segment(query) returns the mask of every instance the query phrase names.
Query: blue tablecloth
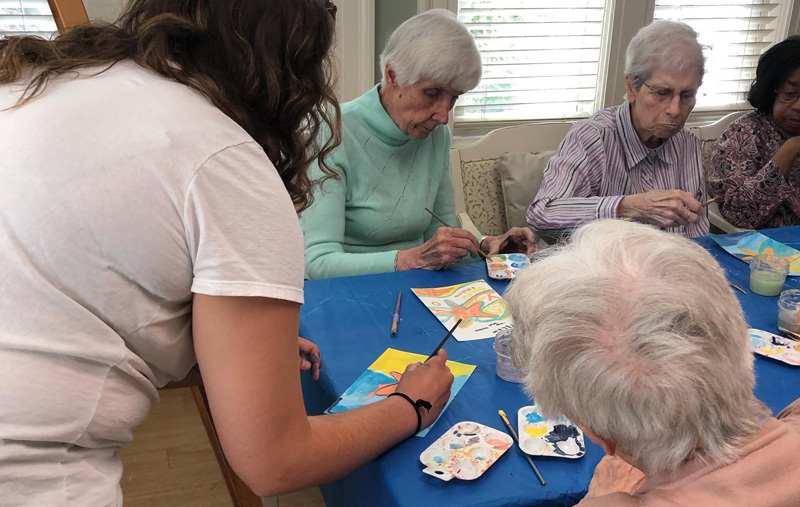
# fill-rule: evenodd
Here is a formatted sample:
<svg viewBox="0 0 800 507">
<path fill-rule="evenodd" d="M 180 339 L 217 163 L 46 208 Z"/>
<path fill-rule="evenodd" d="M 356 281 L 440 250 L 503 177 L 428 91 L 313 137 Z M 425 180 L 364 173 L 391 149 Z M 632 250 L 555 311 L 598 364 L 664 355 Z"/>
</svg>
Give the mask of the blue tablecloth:
<svg viewBox="0 0 800 507">
<path fill-rule="evenodd" d="M 460 342 L 451 339 L 446 346 L 450 359 L 477 365 L 477 369 L 427 436 L 410 438 L 344 479 L 321 487 L 329 507 L 382 506 L 568 506 L 577 503 L 585 494 L 595 466 L 604 454 L 601 448 L 587 441 L 587 454 L 579 460 L 536 458 L 536 463 L 548 483 L 545 487 L 539 483 L 518 448 L 512 448 L 476 481 L 441 481 L 421 472 L 420 453 L 456 422 L 471 420 L 505 431 L 497 409 L 504 409 L 515 424 L 517 409 L 531 403 L 518 385 L 502 381 L 495 375 L 495 357 L 491 340 Z M 305 286 L 306 303 L 301 313 L 300 334 L 314 341 L 321 347 L 324 362 L 320 382 L 312 382 L 304 375 L 304 395 L 309 414 L 321 414 L 387 347 L 428 355 L 445 333 L 445 329 L 410 291 L 411 287 L 437 287 L 484 278 L 501 294 L 508 282 L 489 280 L 484 263 L 473 263 L 438 272 L 419 270 L 396 273 L 310 281 Z M 755 392 L 775 413 L 800 396 L 800 370 L 782 363 L 756 357 L 757 384 Z M 777 333 L 777 297 L 758 296 L 748 291 L 747 295 L 736 292 L 751 326 Z M 746 289 L 749 283 L 749 266 L 725 252 L 707 237 L 697 241 L 710 251 L 723 266 L 730 281 Z M 800 250 L 800 227 L 761 231 Z M 400 326 L 396 338 L 391 338 L 389 332 L 396 296 L 401 289 L 403 294 Z M 787 281 L 787 288 L 800 288 L 800 277 Z"/>
</svg>

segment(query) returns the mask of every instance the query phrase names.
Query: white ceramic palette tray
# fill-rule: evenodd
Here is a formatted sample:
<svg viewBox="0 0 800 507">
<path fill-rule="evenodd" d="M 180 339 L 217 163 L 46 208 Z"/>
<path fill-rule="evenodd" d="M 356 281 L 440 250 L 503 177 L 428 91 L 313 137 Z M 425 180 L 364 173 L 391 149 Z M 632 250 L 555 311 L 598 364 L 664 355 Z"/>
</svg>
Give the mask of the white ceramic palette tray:
<svg viewBox="0 0 800 507">
<path fill-rule="evenodd" d="M 519 253 L 511 254 L 499 254 L 491 255 L 486 261 L 489 278 L 497 279 L 513 279 L 518 270 L 530 265 L 530 261 L 526 255 Z"/>
<path fill-rule="evenodd" d="M 479 477 L 501 456 L 514 444 L 510 436 L 500 431 L 481 424 L 469 421 L 464 421 L 456 424 L 446 432 L 420 455 L 420 460 L 426 467 L 423 472 L 444 481 L 449 481 L 454 478 L 465 480 L 473 480 Z"/>
<path fill-rule="evenodd" d="M 749 328 L 751 343 L 751 347 L 752 351 L 760 355 L 795 366 L 800 366 L 800 342 L 796 341 L 761 330 Z"/>
<path fill-rule="evenodd" d="M 518 412 L 518 430 L 520 448 L 529 455 L 576 459 L 585 455 L 585 449 L 584 436 L 581 430 L 566 418 L 556 419 L 549 419 L 540 414 L 535 405 L 520 408 Z"/>
</svg>

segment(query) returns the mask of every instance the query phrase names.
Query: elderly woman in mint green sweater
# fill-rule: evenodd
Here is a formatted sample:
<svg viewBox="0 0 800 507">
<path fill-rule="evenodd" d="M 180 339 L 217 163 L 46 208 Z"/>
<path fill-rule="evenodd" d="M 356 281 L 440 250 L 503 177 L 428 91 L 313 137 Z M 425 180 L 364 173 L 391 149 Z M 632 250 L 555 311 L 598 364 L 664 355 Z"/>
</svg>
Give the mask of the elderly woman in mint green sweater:
<svg viewBox="0 0 800 507">
<path fill-rule="evenodd" d="M 435 9 L 414 17 L 404 23 L 391 35 L 380 60 L 384 70 L 382 83 L 342 107 L 342 143 L 326 160 L 338 176 L 328 179 L 315 191 L 315 204 L 302 214 L 301 224 L 305 233 L 306 278 L 322 278 L 377 273 L 421 268 L 442 269 L 460 261 L 467 255 L 476 256 L 479 248 L 485 252 L 520 251 L 529 254 L 536 250 L 536 238 L 529 228 L 513 228 L 503 235 L 477 238 L 463 229 L 444 227 L 424 210 L 429 207 L 448 224 L 456 224 L 454 194 L 449 169 L 450 134 L 447 128 L 448 116 L 458 96 L 475 87 L 481 77 L 481 59 L 471 34 L 449 11 Z M 320 167 L 312 167 L 312 177 L 323 177 Z"/>
</svg>

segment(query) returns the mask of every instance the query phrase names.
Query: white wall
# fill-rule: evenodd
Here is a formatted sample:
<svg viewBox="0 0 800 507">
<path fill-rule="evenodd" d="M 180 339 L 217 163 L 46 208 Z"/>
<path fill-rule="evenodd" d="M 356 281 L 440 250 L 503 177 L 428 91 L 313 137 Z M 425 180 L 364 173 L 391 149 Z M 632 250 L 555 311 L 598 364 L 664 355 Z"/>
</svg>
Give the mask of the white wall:
<svg viewBox="0 0 800 507">
<path fill-rule="evenodd" d="M 111 22 L 117 18 L 121 12 L 125 4 L 125 0 L 83 0 L 83 2 L 90 20 L 101 20 Z"/>
</svg>

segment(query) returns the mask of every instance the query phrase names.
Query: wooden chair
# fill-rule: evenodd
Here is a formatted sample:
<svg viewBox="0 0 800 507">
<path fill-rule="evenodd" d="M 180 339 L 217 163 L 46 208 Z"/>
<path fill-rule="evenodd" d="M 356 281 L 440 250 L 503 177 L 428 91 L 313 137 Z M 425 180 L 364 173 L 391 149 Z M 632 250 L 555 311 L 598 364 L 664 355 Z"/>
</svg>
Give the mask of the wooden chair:
<svg viewBox="0 0 800 507">
<path fill-rule="evenodd" d="M 48 0 L 48 3 L 59 32 L 63 32 L 75 26 L 85 24 L 89 22 L 88 16 L 82 0 Z"/>
<path fill-rule="evenodd" d="M 210 412 L 207 398 L 199 370 L 195 366 L 183 380 L 169 383 L 161 389 L 190 388 L 198 411 L 227 487 L 234 507 L 262 507 L 261 499 L 240 479 L 230 466 L 225 457 Z"/>
<path fill-rule="evenodd" d="M 211 415 L 208 408 L 208 400 L 203 386 L 192 386 L 191 390 L 202 421 L 222 472 L 232 500 L 234 507 L 262 507 L 261 499 L 240 479 L 230 466 L 225 457 L 219 441 Z"/>
</svg>

